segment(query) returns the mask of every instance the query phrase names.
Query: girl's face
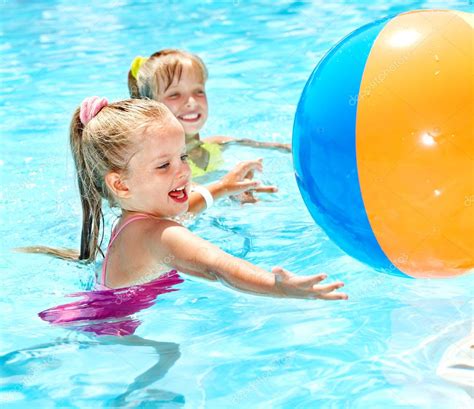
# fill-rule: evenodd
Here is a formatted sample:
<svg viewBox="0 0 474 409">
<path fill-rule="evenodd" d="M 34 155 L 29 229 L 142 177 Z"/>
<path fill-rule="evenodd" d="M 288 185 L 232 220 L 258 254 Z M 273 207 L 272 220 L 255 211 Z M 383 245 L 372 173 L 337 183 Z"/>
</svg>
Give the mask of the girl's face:
<svg viewBox="0 0 474 409">
<path fill-rule="evenodd" d="M 200 75 L 193 70 L 191 63 L 183 66 L 182 76 L 179 81 L 175 78 L 169 88 L 158 96 L 158 101 L 164 103 L 171 111 L 182 125 L 184 129 L 186 136 L 193 136 L 199 133 L 206 121 L 208 116 L 208 108 L 207 97 L 205 91 L 205 85 L 200 77 Z"/>
<path fill-rule="evenodd" d="M 180 215 L 188 210 L 188 194 L 191 175 L 191 171 L 187 160 L 184 129 L 173 116 L 169 115 L 167 120 L 148 126 L 141 134 L 137 135 L 137 151 L 131 156 L 126 174 L 122 178 L 123 182 L 128 190 L 127 197 L 121 200 L 121 206 L 127 210 L 142 212 L 161 217 L 170 217 Z"/>
</svg>

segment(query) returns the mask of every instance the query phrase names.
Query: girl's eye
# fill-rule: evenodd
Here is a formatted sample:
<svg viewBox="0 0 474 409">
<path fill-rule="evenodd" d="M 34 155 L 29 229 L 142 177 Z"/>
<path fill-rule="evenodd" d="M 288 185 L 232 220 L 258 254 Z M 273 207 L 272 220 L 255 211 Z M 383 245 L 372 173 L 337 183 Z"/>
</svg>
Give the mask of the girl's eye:
<svg viewBox="0 0 474 409">
<path fill-rule="evenodd" d="M 175 99 L 179 97 L 181 95 L 178 93 L 175 93 L 168 95 L 168 98 L 171 99 Z"/>
<path fill-rule="evenodd" d="M 181 160 L 184 162 L 187 162 L 189 155 L 187 154 L 185 154 L 181 156 Z"/>
<path fill-rule="evenodd" d="M 164 169 L 168 168 L 170 164 L 169 163 L 165 163 L 165 164 L 158 166 L 157 169 Z"/>
<path fill-rule="evenodd" d="M 200 90 L 196 91 L 196 94 L 200 96 L 201 96 L 205 95 L 205 91 L 203 90 Z"/>
</svg>

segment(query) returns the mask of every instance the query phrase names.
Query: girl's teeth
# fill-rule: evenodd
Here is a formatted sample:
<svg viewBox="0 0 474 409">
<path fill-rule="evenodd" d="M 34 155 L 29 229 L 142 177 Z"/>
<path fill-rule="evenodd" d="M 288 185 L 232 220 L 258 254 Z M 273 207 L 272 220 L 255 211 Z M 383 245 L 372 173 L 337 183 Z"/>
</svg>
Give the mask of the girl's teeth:
<svg viewBox="0 0 474 409">
<path fill-rule="evenodd" d="M 183 186 L 185 187 L 178 188 L 171 191 L 170 192 L 169 194 L 172 198 L 177 199 L 179 200 L 185 198 L 187 194 L 185 188 L 187 187 Z"/>
<path fill-rule="evenodd" d="M 188 115 L 184 115 L 183 114 L 182 119 L 189 120 L 193 120 L 198 118 L 198 114 L 186 114 Z"/>
</svg>

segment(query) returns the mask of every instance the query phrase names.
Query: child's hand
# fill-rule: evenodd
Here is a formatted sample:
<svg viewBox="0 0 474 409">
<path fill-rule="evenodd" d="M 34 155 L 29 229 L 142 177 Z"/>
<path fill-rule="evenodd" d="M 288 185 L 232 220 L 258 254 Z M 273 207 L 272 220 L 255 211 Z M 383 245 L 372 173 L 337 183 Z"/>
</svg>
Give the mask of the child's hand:
<svg viewBox="0 0 474 409">
<path fill-rule="evenodd" d="M 275 276 L 277 288 L 283 297 L 294 298 L 314 299 L 317 298 L 327 300 L 341 300 L 348 299 L 347 295 L 343 293 L 337 293 L 336 290 L 344 286 L 343 282 L 338 282 L 330 284 L 317 285 L 328 276 L 325 274 L 321 274 L 310 276 L 297 276 L 290 272 L 280 267 L 273 267 L 272 272 Z"/>
<path fill-rule="evenodd" d="M 242 204 L 251 203 L 253 204 L 258 202 L 259 201 L 257 197 L 255 197 L 253 192 L 251 191 L 247 191 L 235 196 L 229 196 L 233 199 L 240 202 Z"/>
<path fill-rule="evenodd" d="M 250 192 L 273 193 L 278 191 L 277 186 L 272 186 L 262 185 L 260 181 L 253 180 L 253 174 L 255 170 L 259 171 L 263 171 L 262 159 L 252 160 L 241 162 L 231 171 L 221 179 L 220 183 L 222 184 L 224 190 L 227 195 L 238 195 L 245 192 L 252 193 Z"/>
<path fill-rule="evenodd" d="M 256 198 L 253 191 L 249 190 L 234 196 L 229 196 L 233 199 L 240 201 L 241 204 L 251 203 L 253 204 L 259 201 L 258 200 L 257 196 Z M 254 171 L 252 170 L 245 175 L 244 179 L 248 179 L 250 180 L 254 178 Z"/>
<path fill-rule="evenodd" d="M 259 200 L 253 196 L 253 192 L 270 193 L 274 193 L 278 191 L 277 186 L 272 186 L 262 185 L 260 181 L 253 180 L 254 170 L 262 171 L 262 159 L 254 160 L 241 162 L 231 171 L 219 181 L 206 186 L 209 191 L 215 200 L 228 196 L 243 203 L 254 203 Z M 201 194 L 196 192 L 191 192 L 189 199 L 189 205 L 188 212 L 195 214 L 202 212 L 207 206 Z"/>
</svg>

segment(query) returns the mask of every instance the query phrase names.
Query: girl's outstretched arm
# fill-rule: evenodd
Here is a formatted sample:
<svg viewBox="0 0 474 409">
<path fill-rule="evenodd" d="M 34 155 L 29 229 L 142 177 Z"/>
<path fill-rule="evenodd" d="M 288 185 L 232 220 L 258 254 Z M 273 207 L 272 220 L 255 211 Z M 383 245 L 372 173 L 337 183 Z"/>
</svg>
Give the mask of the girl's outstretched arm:
<svg viewBox="0 0 474 409">
<path fill-rule="evenodd" d="M 219 280 L 236 289 L 253 293 L 279 297 L 336 300 L 347 299 L 347 294 L 335 292 L 344 285 L 341 281 L 323 285 L 319 284 L 327 277 L 324 273 L 310 276 L 297 276 L 288 271 L 278 267 L 273 268 L 272 273 L 266 271 L 244 260 L 235 257 L 223 251 L 209 242 L 195 235 L 184 227 L 172 221 L 166 221 L 159 222 L 159 228 L 155 231 L 153 241 L 157 258 L 162 260 L 167 258 L 171 267 L 188 274 L 213 280 Z"/>
<path fill-rule="evenodd" d="M 275 149 L 282 150 L 286 152 L 291 152 L 291 144 L 280 143 L 274 142 L 262 142 L 254 140 L 247 138 L 236 138 L 221 136 L 216 136 L 212 137 L 204 138 L 203 142 L 211 143 L 215 143 L 223 145 L 235 144 L 239 144 L 258 148 L 262 148 Z"/>
</svg>

